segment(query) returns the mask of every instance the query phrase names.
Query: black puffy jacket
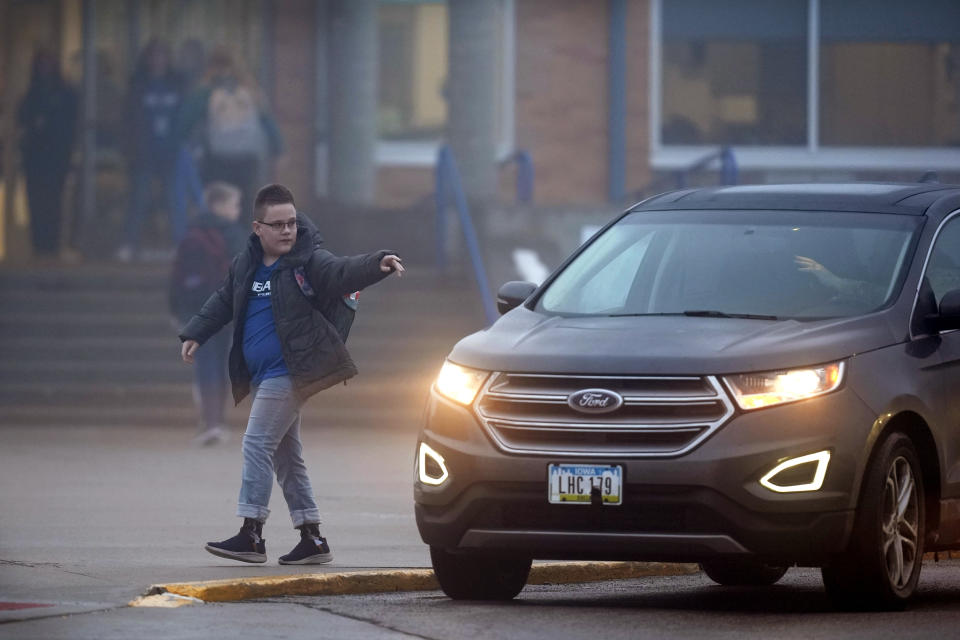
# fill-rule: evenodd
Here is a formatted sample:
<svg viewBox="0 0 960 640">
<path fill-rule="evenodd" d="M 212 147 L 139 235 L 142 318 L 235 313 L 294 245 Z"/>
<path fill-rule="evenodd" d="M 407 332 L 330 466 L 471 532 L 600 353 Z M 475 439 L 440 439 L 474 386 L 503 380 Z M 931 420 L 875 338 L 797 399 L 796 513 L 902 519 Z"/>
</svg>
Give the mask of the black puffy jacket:
<svg viewBox="0 0 960 640">
<path fill-rule="evenodd" d="M 382 251 L 350 257 L 339 257 L 320 247 L 322 241 L 313 222 L 298 212 L 298 236 L 291 251 L 280 258 L 271 278 L 271 302 L 275 324 L 285 361 L 301 400 L 356 375 L 357 369 L 336 330 L 301 291 L 294 277 L 294 269 L 302 265 L 317 297 L 340 296 L 364 289 L 390 274 L 381 271 L 379 265 L 384 256 L 396 252 Z M 194 340 L 202 344 L 230 321 L 235 319 L 229 369 L 234 399 L 238 403 L 250 393 L 251 377 L 243 356 L 243 335 L 248 297 L 257 267 L 262 261 L 263 253 L 258 236 L 251 234 L 246 249 L 234 257 L 229 273 L 222 286 L 208 298 L 199 312 L 188 323 L 180 334 L 181 340 Z"/>
</svg>

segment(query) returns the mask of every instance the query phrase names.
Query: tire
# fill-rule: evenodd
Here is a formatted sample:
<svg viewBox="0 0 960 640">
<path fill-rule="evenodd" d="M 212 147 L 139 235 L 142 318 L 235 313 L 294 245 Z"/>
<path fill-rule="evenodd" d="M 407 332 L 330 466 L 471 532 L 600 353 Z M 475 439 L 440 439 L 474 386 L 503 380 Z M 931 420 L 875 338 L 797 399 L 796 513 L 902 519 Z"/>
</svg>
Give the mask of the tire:
<svg viewBox="0 0 960 640">
<path fill-rule="evenodd" d="M 509 600 L 515 597 L 525 586 L 532 563 L 530 558 L 490 554 L 470 553 L 458 554 L 450 553 L 441 548 L 431 546 L 430 551 L 433 568 L 442 589 L 446 595 L 455 600 Z"/>
<path fill-rule="evenodd" d="M 902 610 L 915 592 L 921 570 L 925 535 L 925 497 L 921 465 L 915 448 L 906 434 L 894 432 L 882 442 L 865 476 L 851 540 L 847 552 L 822 569 L 823 580 L 828 595 L 835 605 L 847 609 Z"/>
<path fill-rule="evenodd" d="M 783 566 L 769 565 L 752 558 L 738 558 L 734 559 L 719 559 L 702 562 L 700 566 L 709 578 L 720 585 L 729 586 L 768 586 L 777 582 L 787 572 L 787 567 Z"/>
</svg>

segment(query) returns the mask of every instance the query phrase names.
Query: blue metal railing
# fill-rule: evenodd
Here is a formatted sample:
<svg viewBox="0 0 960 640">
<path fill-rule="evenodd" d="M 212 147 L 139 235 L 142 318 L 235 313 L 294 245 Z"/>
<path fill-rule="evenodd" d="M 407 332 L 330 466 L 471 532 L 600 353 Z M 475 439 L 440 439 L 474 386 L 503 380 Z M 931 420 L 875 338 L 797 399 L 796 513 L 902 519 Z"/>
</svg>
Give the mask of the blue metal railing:
<svg viewBox="0 0 960 640">
<path fill-rule="evenodd" d="M 738 184 L 739 171 L 735 155 L 730 146 L 725 146 L 706 155 L 684 168 L 676 170 L 672 174 L 653 180 L 644 187 L 634 193 L 634 199 L 639 200 L 645 197 L 671 188 L 670 183 L 677 189 L 683 189 L 687 187 L 690 175 L 709 169 L 718 159 L 720 164 L 718 174 L 719 184 L 725 186 Z"/>
<path fill-rule="evenodd" d="M 447 225 L 446 209 L 451 197 L 458 214 L 487 321 L 491 324 L 497 319 L 498 315 L 488 283 L 477 236 L 470 213 L 460 174 L 453 154 L 448 145 L 442 145 L 438 153 L 436 168 L 436 190 L 435 194 L 436 218 L 437 267 L 442 271 L 447 267 L 446 247 Z"/>
<path fill-rule="evenodd" d="M 533 200 L 534 176 L 534 167 L 532 157 L 527 151 L 522 149 L 516 151 L 502 162 L 503 165 L 515 162 L 517 166 L 516 189 L 516 199 L 518 204 L 531 204 Z"/>
</svg>

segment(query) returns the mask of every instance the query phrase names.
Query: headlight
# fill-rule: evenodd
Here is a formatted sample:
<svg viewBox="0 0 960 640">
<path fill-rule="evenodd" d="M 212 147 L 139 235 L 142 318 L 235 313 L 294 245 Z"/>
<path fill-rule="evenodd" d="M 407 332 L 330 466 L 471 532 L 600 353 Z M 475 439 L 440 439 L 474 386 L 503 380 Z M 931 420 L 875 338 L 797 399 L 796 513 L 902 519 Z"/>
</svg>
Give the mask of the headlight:
<svg viewBox="0 0 960 640">
<path fill-rule="evenodd" d="M 436 382 L 436 390 L 447 398 L 464 405 L 470 405 L 473 401 L 488 376 L 487 372 L 466 368 L 447 361 L 443 365 Z"/>
<path fill-rule="evenodd" d="M 819 396 L 836 390 L 842 382 L 844 371 L 844 364 L 839 362 L 807 368 L 763 373 L 754 373 L 728 376 L 724 378 L 740 407 L 746 411 Z"/>
</svg>

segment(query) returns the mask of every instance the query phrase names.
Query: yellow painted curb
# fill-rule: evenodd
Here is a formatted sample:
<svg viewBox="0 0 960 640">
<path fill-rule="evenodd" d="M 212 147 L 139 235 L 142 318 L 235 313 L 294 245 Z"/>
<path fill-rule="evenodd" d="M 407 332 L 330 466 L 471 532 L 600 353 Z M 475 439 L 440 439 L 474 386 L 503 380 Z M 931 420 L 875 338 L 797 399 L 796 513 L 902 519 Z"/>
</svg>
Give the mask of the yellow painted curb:
<svg viewBox="0 0 960 640">
<path fill-rule="evenodd" d="M 172 594 L 194 598 L 207 602 L 223 602 L 282 596 L 346 595 L 400 591 L 436 590 L 440 587 L 431 569 L 406 569 L 402 570 L 364 571 L 239 578 L 199 582 L 153 585 L 146 595 Z M 699 567 L 694 564 L 624 562 L 566 562 L 533 565 L 527 584 L 559 584 L 696 573 Z"/>
</svg>

